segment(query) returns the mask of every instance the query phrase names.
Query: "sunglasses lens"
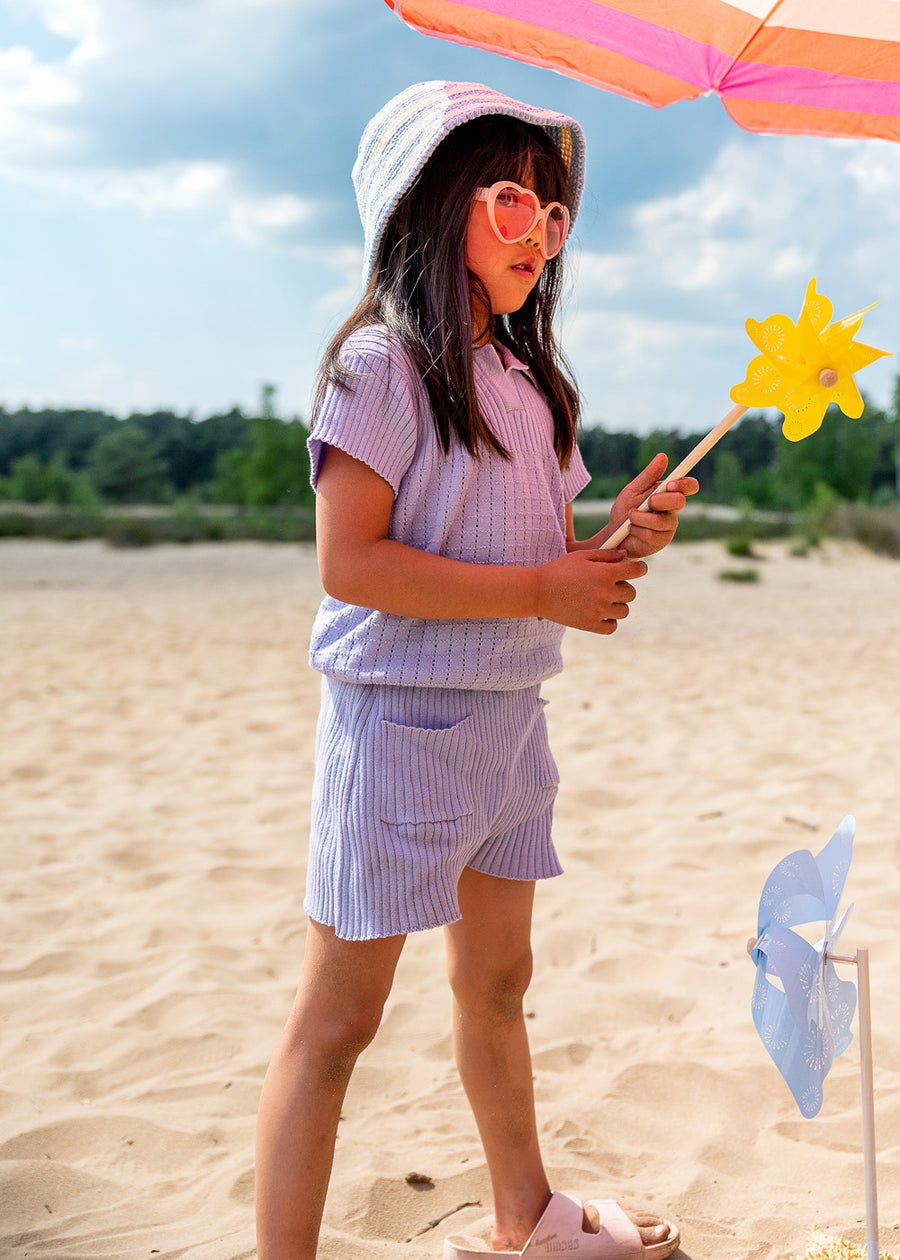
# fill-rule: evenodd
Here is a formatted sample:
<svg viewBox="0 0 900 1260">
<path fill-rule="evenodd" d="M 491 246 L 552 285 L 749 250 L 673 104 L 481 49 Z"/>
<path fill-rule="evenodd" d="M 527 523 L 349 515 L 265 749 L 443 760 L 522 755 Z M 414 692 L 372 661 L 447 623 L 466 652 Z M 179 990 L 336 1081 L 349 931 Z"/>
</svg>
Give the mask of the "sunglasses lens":
<svg viewBox="0 0 900 1260">
<path fill-rule="evenodd" d="M 502 239 L 511 242 L 519 241 L 529 232 L 537 217 L 538 204 L 535 195 L 528 192 L 522 192 L 512 186 L 499 189 L 494 201 L 493 210 L 494 221 Z"/>
<path fill-rule="evenodd" d="M 567 232 L 567 217 L 562 207 L 556 206 L 551 209 L 546 222 L 546 252 L 548 258 L 556 255 L 561 249 L 565 241 Z"/>
</svg>

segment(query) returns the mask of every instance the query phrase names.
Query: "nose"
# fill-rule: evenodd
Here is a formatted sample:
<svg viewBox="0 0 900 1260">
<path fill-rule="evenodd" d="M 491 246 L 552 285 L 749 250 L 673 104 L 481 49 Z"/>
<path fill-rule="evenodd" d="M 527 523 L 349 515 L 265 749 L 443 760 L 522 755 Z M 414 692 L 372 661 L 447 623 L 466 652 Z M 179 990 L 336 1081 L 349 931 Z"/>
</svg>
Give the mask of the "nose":
<svg viewBox="0 0 900 1260">
<path fill-rule="evenodd" d="M 539 219 L 526 237 L 524 243 L 544 253 L 544 244 L 543 225 Z"/>
</svg>

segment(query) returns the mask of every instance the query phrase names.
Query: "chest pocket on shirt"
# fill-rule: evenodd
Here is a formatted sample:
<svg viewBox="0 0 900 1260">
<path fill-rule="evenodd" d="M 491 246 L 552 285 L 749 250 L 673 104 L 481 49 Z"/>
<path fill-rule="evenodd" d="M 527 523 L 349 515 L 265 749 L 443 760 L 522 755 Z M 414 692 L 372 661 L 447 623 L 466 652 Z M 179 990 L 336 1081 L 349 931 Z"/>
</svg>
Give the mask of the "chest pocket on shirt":
<svg viewBox="0 0 900 1260">
<path fill-rule="evenodd" d="M 381 724 L 377 806 L 380 818 L 389 825 L 414 826 L 426 823 L 448 823 L 471 815 L 473 811 L 471 780 L 475 746 L 471 731 L 471 718 L 467 717 L 455 725 L 444 729 L 428 729 L 401 725 L 385 720 Z"/>
</svg>

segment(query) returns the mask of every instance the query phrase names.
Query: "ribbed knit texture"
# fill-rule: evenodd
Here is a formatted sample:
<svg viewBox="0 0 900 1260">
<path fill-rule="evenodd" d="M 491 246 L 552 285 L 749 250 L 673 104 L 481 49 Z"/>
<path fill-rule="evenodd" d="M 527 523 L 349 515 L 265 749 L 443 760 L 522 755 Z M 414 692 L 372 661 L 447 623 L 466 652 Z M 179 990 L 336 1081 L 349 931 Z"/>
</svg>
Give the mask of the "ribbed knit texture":
<svg viewBox="0 0 900 1260">
<path fill-rule="evenodd" d="M 373 468 L 396 492 L 388 536 L 409 546 L 462 561 L 481 564 L 538 566 L 566 554 L 565 507 L 590 479 L 577 450 L 563 472 L 553 449 L 553 424 L 548 405 L 525 367 L 504 349 L 503 360 L 492 345 L 475 348 L 474 363 L 478 402 L 490 427 L 512 456 L 508 461 L 487 450 L 476 460 L 456 441 L 445 456 L 437 442 L 426 393 L 414 364 L 382 326 L 355 332 L 347 341 L 341 360 L 359 376 L 346 391 L 332 386 L 313 420 L 309 446 L 314 486 L 325 444 L 336 446 Z M 535 618 L 424 620 L 373 611 L 325 597 L 316 618 L 311 637 L 310 664 L 322 673 L 344 680 L 432 688 L 515 690 L 539 682 L 561 671 L 562 625 Z"/>
<path fill-rule="evenodd" d="M 438 926 L 459 919 L 457 884 L 464 866 L 503 878 L 530 880 L 555 876 L 563 871 L 550 837 L 552 808 L 559 778 L 547 741 L 544 707 L 536 686 L 509 692 L 443 690 L 344 683 L 325 678 L 316 747 L 316 771 L 305 909 L 310 918 L 333 927 L 344 940 L 372 939 Z"/>
<path fill-rule="evenodd" d="M 457 126 L 476 118 L 492 114 L 505 114 L 544 128 L 558 147 L 571 173 L 568 206 L 572 223 L 577 216 L 584 181 L 585 145 L 581 126 L 568 116 L 522 103 L 480 84 L 431 81 L 414 84 L 390 100 L 368 124 L 362 136 L 352 175 L 365 236 L 363 287 L 368 283 L 381 238 L 392 213 L 440 142 Z"/>
</svg>

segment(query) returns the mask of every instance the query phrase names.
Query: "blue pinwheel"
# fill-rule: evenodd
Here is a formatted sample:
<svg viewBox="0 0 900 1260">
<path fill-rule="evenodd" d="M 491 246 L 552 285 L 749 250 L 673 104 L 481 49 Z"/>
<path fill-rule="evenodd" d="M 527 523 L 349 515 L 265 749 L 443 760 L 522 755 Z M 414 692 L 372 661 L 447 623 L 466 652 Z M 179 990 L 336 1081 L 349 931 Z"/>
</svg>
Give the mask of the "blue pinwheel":
<svg viewBox="0 0 900 1260">
<path fill-rule="evenodd" d="M 829 956 L 854 906 L 837 918 L 837 910 L 852 856 L 855 821 L 848 814 L 818 856 L 807 850 L 797 850 L 780 861 L 767 879 L 760 898 L 757 937 L 749 952 L 757 968 L 752 1004 L 754 1022 L 761 1039 L 805 1117 L 814 1117 L 822 1107 L 823 1083 L 834 1059 L 844 1053 L 853 1040 L 850 1027 L 856 1007 L 856 986 L 851 982 L 840 979 Z M 825 936 L 813 946 L 791 927 L 824 920 Z"/>
</svg>

